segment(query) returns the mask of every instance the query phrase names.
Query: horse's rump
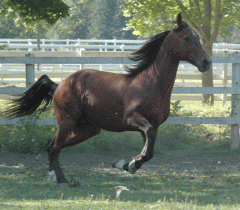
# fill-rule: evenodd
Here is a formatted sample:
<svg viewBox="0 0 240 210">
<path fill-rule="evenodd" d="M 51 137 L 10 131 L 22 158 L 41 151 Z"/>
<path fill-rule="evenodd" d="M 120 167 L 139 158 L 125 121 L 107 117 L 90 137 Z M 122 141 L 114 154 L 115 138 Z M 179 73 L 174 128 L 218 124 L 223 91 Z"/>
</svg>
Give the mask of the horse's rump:
<svg viewBox="0 0 240 210">
<path fill-rule="evenodd" d="M 78 118 L 84 118 L 93 124 L 97 125 L 102 128 L 111 131 L 119 131 L 123 129 L 124 97 L 124 93 L 127 89 L 128 85 L 127 79 L 125 75 L 105 72 L 100 72 L 95 70 L 89 69 L 78 71 L 65 79 L 63 81 L 59 86 L 55 92 L 53 100 L 56 115 L 58 116 L 57 112 L 63 112 L 63 111 L 79 121 L 82 121 Z M 62 113 L 58 115 L 62 117 Z"/>
</svg>

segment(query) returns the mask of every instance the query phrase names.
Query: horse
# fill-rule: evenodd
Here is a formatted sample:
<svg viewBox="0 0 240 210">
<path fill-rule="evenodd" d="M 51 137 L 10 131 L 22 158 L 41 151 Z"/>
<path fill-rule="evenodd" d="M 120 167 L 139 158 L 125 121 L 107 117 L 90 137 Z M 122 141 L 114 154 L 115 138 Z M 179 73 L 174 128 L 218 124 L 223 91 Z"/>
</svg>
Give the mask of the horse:
<svg viewBox="0 0 240 210">
<path fill-rule="evenodd" d="M 124 159 L 113 162 L 113 167 L 129 172 L 133 175 L 142 165 L 153 157 L 154 147 L 158 131 L 158 127 L 166 121 L 169 116 L 170 110 L 170 99 L 178 67 L 180 61 L 186 61 L 197 67 L 200 72 L 204 72 L 210 69 L 212 61 L 202 47 L 199 37 L 186 22 L 182 21 L 181 13 L 178 13 L 176 21 L 176 27 L 171 30 L 160 33 L 151 38 L 138 50 L 133 53 L 130 59 L 138 63 L 126 69 L 126 74 L 119 74 L 99 71 L 92 69 L 85 69 L 77 71 L 66 78 L 59 85 L 49 79 L 48 75 L 43 75 L 31 88 L 17 98 L 12 100 L 12 105 L 5 112 L 6 117 L 12 118 L 19 117 L 36 113 L 41 113 L 53 106 L 59 127 L 54 138 L 50 140 L 47 148 L 49 163 L 49 176 L 54 180 L 61 185 L 67 185 L 68 182 L 65 177 L 59 164 L 58 158 L 60 151 L 64 148 L 78 144 L 94 136 L 99 134 L 102 129 L 113 132 L 136 131 L 140 132 L 143 138 L 144 145 L 140 154 L 127 163 Z"/>
</svg>

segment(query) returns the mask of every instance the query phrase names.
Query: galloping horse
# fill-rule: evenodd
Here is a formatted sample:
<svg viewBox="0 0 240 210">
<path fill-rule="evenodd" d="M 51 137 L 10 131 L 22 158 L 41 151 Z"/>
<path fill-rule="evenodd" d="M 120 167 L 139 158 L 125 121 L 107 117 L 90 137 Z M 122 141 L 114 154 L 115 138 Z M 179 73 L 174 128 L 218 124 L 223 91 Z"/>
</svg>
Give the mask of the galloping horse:
<svg viewBox="0 0 240 210">
<path fill-rule="evenodd" d="M 137 65 L 127 69 L 128 74 L 118 74 L 98 71 L 91 69 L 86 69 L 78 71 L 63 80 L 59 85 L 50 80 L 46 75 L 42 76 L 31 88 L 18 98 L 13 100 L 13 104 L 5 113 L 7 117 L 19 117 L 35 113 L 36 112 L 40 113 L 46 110 L 50 106 L 52 102 L 59 127 L 55 136 L 50 142 L 48 146 L 49 166 L 49 174 L 55 178 L 59 184 L 66 184 L 67 182 L 61 169 L 58 161 L 58 157 L 61 149 L 78 144 L 100 133 L 101 129 L 114 132 L 133 131 L 138 131 L 142 134 L 144 141 L 144 147 L 139 155 L 129 162 L 122 160 L 114 163 L 113 167 L 128 171 L 133 174 L 147 161 L 153 157 L 153 150 L 159 126 L 166 121 L 170 112 L 170 99 L 178 67 L 180 61 L 187 61 L 197 67 L 200 72 L 205 72 L 210 68 L 211 62 L 210 58 L 203 49 L 200 43 L 199 36 L 191 29 L 187 23 L 182 21 L 181 12 L 177 17 L 177 27 L 170 31 L 163 32 L 153 37 L 144 45 L 140 49 L 133 53 L 131 59 L 135 61 L 139 61 Z"/>
</svg>

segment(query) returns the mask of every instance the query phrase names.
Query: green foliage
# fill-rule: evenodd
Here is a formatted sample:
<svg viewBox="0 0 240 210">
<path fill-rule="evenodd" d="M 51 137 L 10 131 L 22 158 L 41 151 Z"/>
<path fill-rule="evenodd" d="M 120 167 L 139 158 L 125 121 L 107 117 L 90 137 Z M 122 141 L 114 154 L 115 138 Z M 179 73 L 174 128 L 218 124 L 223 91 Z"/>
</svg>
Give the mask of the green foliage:
<svg viewBox="0 0 240 210">
<path fill-rule="evenodd" d="M 0 126 L 0 148 L 1 148 L 5 149 L 6 143 L 9 139 L 10 138 L 10 134 L 8 129 L 7 126 Z"/>
<path fill-rule="evenodd" d="M 191 130 L 188 126 L 184 125 L 161 125 L 159 129 L 155 151 L 170 150 L 188 149 L 192 147 L 193 149 L 195 145 L 196 136 L 191 135 L 190 130 Z"/>
<path fill-rule="evenodd" d="M 113 37 L 122 38 L 130 38 L 128 37 L 135 38 L 129 34 L 131 34 L 131 32 L 129 32 L 123 31 L 127 18 L 123 16 L 123 14 L 119 7 L 124 4 L 124 0 L 119 0 L 115 1 L 109 0 L 94 0 L 96 1 L 92 1 L 88 8 L 88 12 L 87 19 L 86 24 L 87 22 L 87 28 L 88 32 L 87 37 L 89 38 L 104 39 L 112 39 Z"/>
<path fill-rule="evenodd" d="M 90 8 L 89 17 L 92 21 L 89 23 L 90 25 L 88 28 L 89 32 L 89 36 L 94 39 L 102 37 L 108 37 L 108 32 L 107 27 L 109 27 L 109 25 L 107 19 L 107 13 L 109 12 L 107 9 L 107 1 L 105 0 L 96 0 L 92 3 L 92 7 Z"/>
<path fill-rule="evenodd" d="M 7 44 L 3 44 L 5 45 L 0 45 L 0 50 L 8 50 L 9 49 Z"/>
<path fill-rule="evenodd" d="M 36 124 L 36 119 L 33 115 L 29 117 L 21 118 L 21 123 L 19 126 L 15 126 L 11 129 L 12 131 L 13 132 L 9 133 L 6 134 L 6 126 L 5 128 L 3 127 L 0 133 L 3 136 L 2 145 L 3 148 L 6 149 L 11 152 L 22 153 L 28 153 L 32 154 L 33 153 L 35 154 L 46 150 L 48 140 L 52 138 L 54 136 L 55 132 L 55 126 L 41 126 Z"/>
<path fill-rule="evenodd" d="M 151 0 L 147 1 L 139 0 L 141 1 L 135 0 L 131 1 L 125 0 L 126 3 L 122 8 L 124 15 L 125 16 L 130 18 L 127 24 L 126 30 L 134 30 L 134 34 L 137 35 L 147 36 L 151 36 L 154 34 L 159 33 L 159 30 L 166 30 L 166 27 L 169 31 L 169 27 L 173 25 L 171 22 L 166 22 L 166 17 L 167 17 L 172 20 L 175 20 L 176 13 L 175 10 L 178 9 L 177 3 L 174 1 L 167 1 Z"/>
<path fill-rule="evenodd" d="M 124 4 L 124 0 L 118 0 L 114 1 L 110 0 L 99 0 L 95 1 L 91 0 L 76 0 L 78 1 L 66 0 L 62 1 L 69 7 L 69 16 L 64 16 L 65 12 L 60 14 L 59 21 L 55 22 L 51 19 L 50 20 L 51 23 L 47 24 L 46 16 L 41 18 L 40 14 L 44 15 L 41 10 L 47 13 L 48 8 L 45 4 L 46 0 L 42 1 L 33 1 L 35 0 L 27 1 L 29 4 L 20 5 L 22 9 L 29 9 L 33 14 L 37 7 L 37 12 L 39 12 L 39 16 L 30 17 L 27 13 L 25 19 L 18 15 L 18 11 L 7 5 L 14 0 L 5 0 L 0 3 L 0 38 L 36 38 L 36 31 L 40 36 L 41 38 L 62 39 L 84 39 L 88 38 L 107 39 L 111 39 L 115 37 L 119 39 L 136 39 L 136 37 L 132 35 L 132 31 L 127 31 L 123 29 L 128 18 L 124 17 L 120 6 Z M 32 1 L 40 4 L 32 10 L 30 6 Z M 53 18 L 57 21 L 57 15 L 49 14 L 49 18 Z M 57 8 L 55 12 L 59 12 L 61 8 Z M 37 24 L 41 25 L 41 28 L 37 27 Z M 49 1 L 49 5 L 53 0 Z M 48 25 L 53 23 L 55 25 Z"/>
<path fill-rule="evenodd" d="M 124 0 L 118 0 L 114 1 L 110 0 L 98 0 L 94 1 L 90 0 L 85 0 L 81 1 L 67 2 L 71 8 L 69 17 L 59 21 L 57 23 L 53 28 L 48 31 L 48 36 L 59 38 L 79 39 L 78 38 L 84 39 L 88 38 L 103 39 L 111 39 L 116 36 L 119 39 L 135 39 L 136 37 L 132 35 L 131 31 L 127 31 L 123 30 L 123 29 L 128 18 L 124 17 L 120 6 L 124 4 Z"/>
<path fill-rule="evenodd" d="M 69 6 L 68 6 L 60 0 L 43 0 L 39 1 L 33 0 L 4 0 L 3 3 L 3 9 L 0 13 L 4 14 L 8 13 L 9 9 L 14 11 L 15 13 L 19 14 L 19 17 L 28 25 L 33 23 L 37 21 L 41 21 L 42 20 L 51 25 L 61 18 L 68 16 Z"/>
<path fill-rule="evenodd" d="M 179 100 L 178 100 L 174 102 L 170 102 L 170 116 L 175 117 L 173 116 L 178 116 L 178 113 L 182 108 L 184 106 L 180 105 L 181 101 Z"/>
<path fill-rule="evenodd" d="M 152 35 L 156 33 L 160 30 L 164 30 L 168 29 L 173 26 L 172 21 L 175 21 L 177 13 L 181 12 L 183 16 L 183 19 L 190 23 L 193 28 L 199 32 L 204 40 L 206 41 L 210 38 L 213 42 L 215 40 L 217 34 L 225 35 L 229 35 L 228 26 L 235 25 L 240 27 L 240 11 L 236 8 L 240 8 L 240 4 L 239 0 L 231 0 L 221 1 L 217 0 L 213 1 L 210 1 L 210 4 L 207 4 L 208 1 L 200 0 L 193 1 L 185 0 L 178 0 L 180 1 L 170 0 L 165 1 L 157 0 L 125 0 L 126 4 L 122 8 L 123 12 L 126 17 L 131 17 L 127 25 L 127 29 L 134 30 L 134 35 Z M 210 37 L 208 36 L 208 29 L 210 25 Z"/>
</svg>

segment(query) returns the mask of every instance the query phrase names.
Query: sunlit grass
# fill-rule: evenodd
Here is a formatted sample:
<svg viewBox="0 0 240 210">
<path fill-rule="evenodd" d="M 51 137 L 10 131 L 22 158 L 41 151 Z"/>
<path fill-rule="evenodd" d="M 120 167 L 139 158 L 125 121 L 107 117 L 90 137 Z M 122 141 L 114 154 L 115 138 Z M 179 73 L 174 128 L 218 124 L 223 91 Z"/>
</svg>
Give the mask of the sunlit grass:
<svg viewBox="0 0 240 210">
<path fill-rule="evenodd" d="M 136 175 L 130 175 L 125 172 L 120 172 L 115 169 L 102 170 L 99 167 L 98 171 L 84 170 L 74 175 L 80 182 L 80 186 L 73 188 L 62 189 L 53 184 L 47 183 L 47 177 L 40 174 L 35 171 L 29 171 L 29 169 L 11 169 L 1 168 L 2 172 L 0 175 L 0 205 L 1 209 L 17 209 L 21 208 L 26 209 L 84 209 L 212 209 L 236 209 L 240 208 L 239 202 L 240 200 L 239 190 L 240 184 L 240 175 L 234 171 L 231 171 L 227 174 L 222 171 L 213 172 L 201 171 L 190 171 L 182 173 L 178 172 L 171 173 L 167 170 L 151 171 L 138 172 Z M 131 191 L 123 191 L 117 201 L 115 187 L 120 185 L 128 186 Z"/>
</svg>

